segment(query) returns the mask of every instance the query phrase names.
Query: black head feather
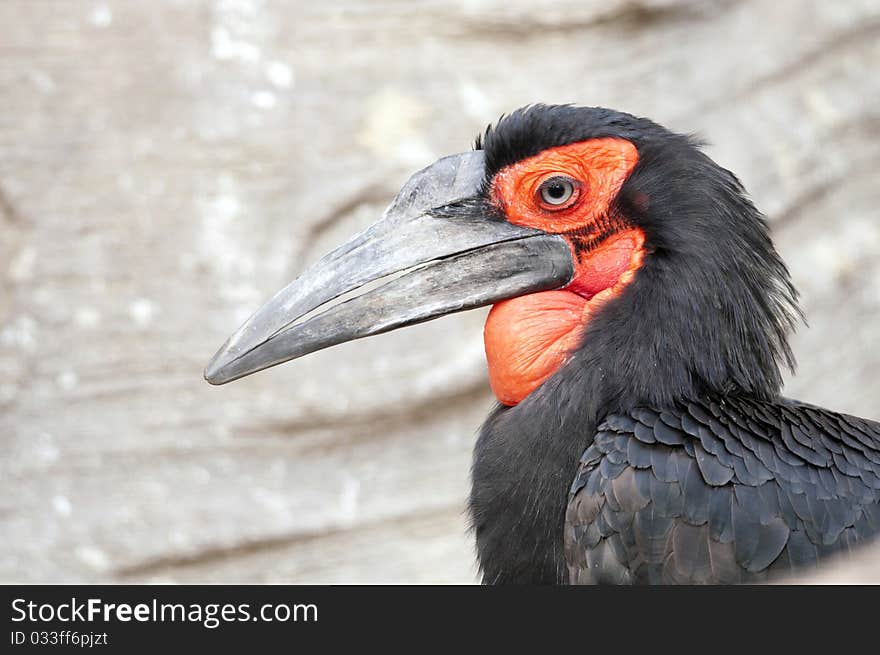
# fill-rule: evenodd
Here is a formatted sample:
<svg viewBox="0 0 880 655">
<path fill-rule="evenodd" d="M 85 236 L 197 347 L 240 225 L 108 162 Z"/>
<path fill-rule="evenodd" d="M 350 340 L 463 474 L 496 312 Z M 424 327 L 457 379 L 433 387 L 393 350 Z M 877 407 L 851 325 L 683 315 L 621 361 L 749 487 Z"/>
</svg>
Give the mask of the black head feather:
<svg viewBox="0 0 880 655">
<path fill-rule="evenodd" d="M 478 136 L 475 142 L 475 149 L 485 150 L 487 178 L 491 179 L 504 167 L 537 154 L 547 149 L 595 138 L 616 137 L 629 140 L 636 146 L 653 138 L 660 138 L 671 133 L 649 120 L 601 107 L 581 107 L 573 105 L 556 105 L 534 104 L 519 109 L 501 118 L 497 124 L 488 126 L 483 134 Z"/>
</svg>

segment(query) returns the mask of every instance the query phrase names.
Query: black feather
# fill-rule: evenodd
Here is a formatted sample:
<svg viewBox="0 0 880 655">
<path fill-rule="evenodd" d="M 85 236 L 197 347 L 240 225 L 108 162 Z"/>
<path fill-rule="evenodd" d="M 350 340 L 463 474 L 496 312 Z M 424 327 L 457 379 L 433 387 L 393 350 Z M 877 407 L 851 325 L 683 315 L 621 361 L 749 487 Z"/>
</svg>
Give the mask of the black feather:
<svg viewBox="0 0 880 655">
<path fill-rule="evenodd" d="M 829 466 L 818 466 L 791 452 L 781 435 L 793 422 L 804 427 L 804 408 L 788 402 L 785 413 L 774 411 L 773 403 L 744 399 L 742 421 L 761 421 L 763 436 L 750 435 L 760 457 L 741 444 L 742 429 L 739 425 L 732 431 L 716 417 L 722 406 L 716 401 L 704 401 L 705 411 L 679 408 L 682 426 L 694 421 L 697 440 L 688 435 L 678 447 L 647 438 L 643 429 L 666 430 L 675 420 L 668 410 L 650 429 L 641 421 L 633 421 L 633 434 L 617 433 L 605 443 L 620 453 L 619 439 L 627 442 L 625 467 L 604 490 L 605 502 L 595 530 L 567 544 L 567 552 L 600 547 L 608 539 L 619 538 L 613 549 L 616 567 L 625 564 L 631 582 L 698 583 L 756 582 L 814 565 L 821 557 L 851 548 L 872 538 L 880 529 L 879 492 L 835 467 L 833 459 L 821 460 Z M 823 452 L 833 455 L 833 449 L 811 447 L 824 433 L 832 440 L 835 434 L 812 423 L 800 430 L 794 449 L 809 449 L 814 460 Z M 578 498 L 586 495 L 584 490 L 572 494 L 568 521 L 577 523 L 583 511 L 576 511 Z M 851 455 L 846 464 L 863 472 L 871 461 Z M 725 397 L 723 409 L 730 416 L 740 404 L 736 397 Z M 776 455 L 779 451 L 790 453 L 799 466 L 792 466 Z M 616 568 L 607 574 L 607 579 L 622 577 Z M 571 580 L 586 579 L 575 567 Z M 601 463 L 594 475 L 604 480 Z M 767 416 L 778 416 L 776 425 L 767 421 Z M 634 433 L 643 426 L 640 439 Z M 627 560 L 617 558 L 625 550 Z M 724 466 L 732 461 L 734 470 Z M 692 452 L 684 447 L 692 442 Z"/>
</svg>

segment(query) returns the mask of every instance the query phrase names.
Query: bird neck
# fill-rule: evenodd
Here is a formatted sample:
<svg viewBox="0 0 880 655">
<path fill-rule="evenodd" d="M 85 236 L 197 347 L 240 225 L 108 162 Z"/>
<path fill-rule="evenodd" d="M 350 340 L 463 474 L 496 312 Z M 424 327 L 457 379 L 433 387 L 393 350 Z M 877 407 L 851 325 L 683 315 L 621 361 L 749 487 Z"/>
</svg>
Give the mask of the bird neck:
<svg viewBox="0 0 880 655">
<path fill-rule="evenodd" d="M 746 257 L 715 258 L 653 248 L 632 282 L 621 295 L 608 302 L 585 328 L 579 348 L 560 372 L 562 394 L 573 402 L 588 397 L 596 415 L 643 404 L 662 408 L 676 402 L 712 394 L 744 394 L 766 399 L 778 397 L 782 383 L 781 365 L 795 366 L 787 340 L 797 314 L 794 295 L 784 267 L 767 239 L 766 265 L 746 261 Z"/>
<path fill-rule="evenodd" d="M 646 142 L 640 146 L 640 162 L 617 196 L 617 211 L 644 231 L 646 256 L 632 283 L 591 321 L 568 368 L 584 391 L 598 397 L 600 405 L 609 409 L 643 403 L 659 407 L 700 395 L 740 393 L 762 398 L 778 397 L 782 382 L 781 366 L 794 369 L 794 357 L 787 341 L 802 315 L 797 305 L 797 294 L 786 267 L 774 247 L 766 220 L 751 202 L 736 176 L 714 163 L 686 137 L 675 142 Z"/>
</svg>

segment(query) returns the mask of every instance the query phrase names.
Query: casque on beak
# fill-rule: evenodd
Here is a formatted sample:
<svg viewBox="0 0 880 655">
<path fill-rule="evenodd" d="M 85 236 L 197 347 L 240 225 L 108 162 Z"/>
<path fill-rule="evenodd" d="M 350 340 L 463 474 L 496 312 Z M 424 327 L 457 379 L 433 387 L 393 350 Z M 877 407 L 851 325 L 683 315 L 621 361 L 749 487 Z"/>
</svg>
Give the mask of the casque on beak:
<svg viewBox="0 0 880 655">
<path fill-rule="evenodd" d="M 266 303 L 231 336 L 207 366 L 204 376 L 209 383 L 218 385 L 334 345 L 522 295 L 564 287 L 572 278 L 574 270 L 570 248 L 562 237 L 507 223 L 480 200 L 484 176 L 484 155 L 482 150 L 445 157 L 411 177 L 377 223 L 326 255 Z M 341 302 L 334 300 L 387 276 L 393 276 L 383 284 Z"/>
</svg>

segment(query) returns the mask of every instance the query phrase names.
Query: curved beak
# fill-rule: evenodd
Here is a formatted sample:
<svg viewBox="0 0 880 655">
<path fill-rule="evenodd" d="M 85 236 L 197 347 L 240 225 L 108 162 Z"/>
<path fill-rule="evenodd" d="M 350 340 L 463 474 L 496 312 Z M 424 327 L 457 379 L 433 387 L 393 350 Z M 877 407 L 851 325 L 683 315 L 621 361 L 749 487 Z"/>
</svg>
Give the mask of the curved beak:
<svg viewBox="0 0 880 655">
<path fill-rule="evenodd" d="M 205 369 L 205 379 L 212 384 L 222 384 L 309 353 L 341 343 L 534 292 L 560 288 L 570 282 L 574 270 L 570 248 L 562 237 L 507 223 L 480 197 L 484 174 L 483 152 L 477 151 L 446 157 L 412 176 L 377 223 L 328 254 L 274 296 L 228 339 Z"/>
</svg>

